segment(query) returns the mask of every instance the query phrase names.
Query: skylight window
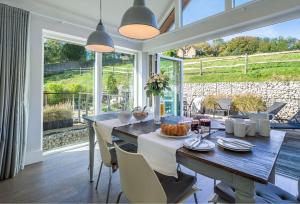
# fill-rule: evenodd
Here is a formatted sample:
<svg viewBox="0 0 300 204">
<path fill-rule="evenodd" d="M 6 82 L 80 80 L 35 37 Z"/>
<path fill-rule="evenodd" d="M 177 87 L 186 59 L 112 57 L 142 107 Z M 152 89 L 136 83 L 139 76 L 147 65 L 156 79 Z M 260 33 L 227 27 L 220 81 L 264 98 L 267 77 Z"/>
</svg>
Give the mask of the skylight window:
<svg viewBox="0 0 300 204">
<path fill-rule="evenodd" d="M 187 25 L 197 21 L 216 14 L 223 12 L 225 9 L 225 2 L 222 0 L 191 0 L 191 1 L 184 10 L 183 13 L 183 25 Z"/>
<path fill-rule="evenodd" d="M 239 6 L 243 4 L 245 4 L 254 0 L 233 0 L 234 2 L 235 7 Z"/>
</svg>

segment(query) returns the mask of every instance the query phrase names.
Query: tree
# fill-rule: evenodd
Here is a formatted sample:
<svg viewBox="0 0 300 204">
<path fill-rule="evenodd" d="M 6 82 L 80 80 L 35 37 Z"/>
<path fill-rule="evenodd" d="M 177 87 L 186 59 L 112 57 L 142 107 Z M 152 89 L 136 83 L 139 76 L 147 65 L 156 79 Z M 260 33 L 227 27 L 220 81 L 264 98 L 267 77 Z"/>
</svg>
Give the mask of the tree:
<svg viewBox="0 0 300 204">
<path fill-rule="evenodd" d="M 163 52 L 163 55 L 171 57 L 177 57 L 177 50 L 175 49 L 171 49 L 173 50 L 170 50 Z"/>
<path fill-rule="evenodd" d="M 55 40 L 47 39 L 45 43 L 44 44 L 44 63 L 46 64 L 50 64 L 62 62 L 61 61 L 62 45 L 59 41 Z"/>
<path fill-rule="evenodd" d="M 86 56 L 85 55 L 85 48 L 82 46 L 77 45 L 73 44 L 65 43 L 62 47 L 62 56 L 65 62 L 66 61 L 74 61 L 85 60 Z"/>
<path fill-rule="evenodd" d="M 296 40 L 298 41 L 295 43 L 295 49 L 300 49 L 300 40 Z"/>
<path fill-rule="evenodd" d="M 259 38 L 255 37 L 245 36 L 240 36 L 242 37 L 237 37 L 228 42 L 225 50 L 223 51 L 224 55 L 237 55 L 252 54 L 256 53 L 258 49 L 259 45 Z"/>
<path fill-rule="evenodd" d="M 195 44 L 194 48 L 195 47 L 197 51 L 197 56 L 208 56 L 212 55 L 213 51 L 212 47 L 211 46 L 208 42 L 200 42 L 202 43 Z"/>
<path fill-rule="evenodd" d="M 269 38 L 265 38 L 261 39 L 260 37 L 259 42 L 258 52 L 264 53 L 266 52 L 270 52 L 271 47 L 270 44 L 270 40 Z"/>
<path fill-rule="evenodd" d="M 107 90 L 108 94 L 113 95 L 114 95 L 118 94 L 117 81 L 114 75 L 114 73 L 112 73 L 108 76 L 107 83 Z"/>
<path fill-rule="evenodd" d="M 226 41 L 225 43 L 224 39 L 221 38 L 213 40 L 212 45 L 212 55 L 215 56 L 219 56 L 221 52 L 223 52 L 226 48 Z"/>
</svg>

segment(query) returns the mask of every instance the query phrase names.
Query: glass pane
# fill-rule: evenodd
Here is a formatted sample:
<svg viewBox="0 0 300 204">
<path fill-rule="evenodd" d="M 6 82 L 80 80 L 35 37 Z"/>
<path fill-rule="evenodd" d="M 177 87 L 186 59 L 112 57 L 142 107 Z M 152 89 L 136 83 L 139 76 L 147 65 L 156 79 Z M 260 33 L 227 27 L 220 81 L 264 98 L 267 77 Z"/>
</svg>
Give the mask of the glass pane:
<svg viewBox="0 0 300 204">
<path fill-rule="evenodd" d="M 112 111 L 116 111 L 126 109 L 132 109 L 134 101 L 133 102 L 134 86 L 134 76 L 135 56 L 130 54 L 120 53 L 104 53 L 103 56 L 103 88 L 102 107 L 102 111 L 107 112 Z"/>
<path fill-rule="evenodd" d="M 176 115 L 180 115 L 180 108 L 181 92 L 180 94 L 181 86 L 181 73 L 180 71 L 181 67 L 181 63 L 178 61 L 162 58 L 160 60 L 160 72 L 163 72 L 170 77 L 170 83 L 171 91 L 165 92 L 164 100 L 165 104 L 165 110 L 166 114 Z"/>
<path fill-rule="evenodd" d="M 240 6 L 240 5 L 248 3 L 249 2 L 253 0 L 234 0 L 235 2 L 235 7 Z"/>
<path fill-rule="evenodd" d="M 95 57 L 94 53 L 85 50 L 84 46 L 76 45 L 61 41 L 50 39 L 45 39 L 44 44 L 44 94 L 43 123 L 43 147 L 44 151 L 50 150 L 64 146 L 75 144 L 88 141 L 88 136 L 82 116 L 85 115 L 94 115 L 93 96 L 93 88 L 94 80 L 93 73 Z"/>
<path fill-rule="evenodd" d="M 186 25 L 213 15 L 223 12 L 225 9 L 225 5 L 224 0 L 191 0 L 191 1 L 184 10 L 183 13 L 183 25 Z"/>
</svg>

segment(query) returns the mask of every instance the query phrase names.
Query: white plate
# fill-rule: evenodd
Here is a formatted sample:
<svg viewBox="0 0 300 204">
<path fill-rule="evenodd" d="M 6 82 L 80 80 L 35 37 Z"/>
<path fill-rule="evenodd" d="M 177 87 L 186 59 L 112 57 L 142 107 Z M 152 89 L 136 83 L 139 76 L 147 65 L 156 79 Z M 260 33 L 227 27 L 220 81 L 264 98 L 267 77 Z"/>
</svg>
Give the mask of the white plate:
<svg viewBox="0 0 300 204">
<path fill-rule="evenodd" d="M 205 152 L 213 150 L 215 147 L 215 143 L 212 142 L 208 140 L 203 140 L 198 146 L 194 147 L 190 146 L 190 145 L 195 139 L 196 138 L 185 139 L 183 146 L 187 148 L 192 150 L 199 151 L 203 151 Z"/>
<path fill-rule="evenodd" d="M 167 135 L 161 132 L 161 129 L 160 128 L 156 130 L 157 134 L 162 137 L 164 137 L 178 139 L 186 138 L 192 136 L 194 133 L 190 131 L 189 131 L 187 135 L 181 136 L 173 136 Z"/>
<path fill-rule="evenodd" d="M 241 152 L 245 152 L 252 151 L 252 148 L 250 147 L 246 147 L 235 144 L 233 144 L 229 142 L 225 142 L 224 140 L 220 139 L 218 139 L 217 142 L 218 146 L 222 147 L 222 148 L 234 151 Z"/>
</svg>

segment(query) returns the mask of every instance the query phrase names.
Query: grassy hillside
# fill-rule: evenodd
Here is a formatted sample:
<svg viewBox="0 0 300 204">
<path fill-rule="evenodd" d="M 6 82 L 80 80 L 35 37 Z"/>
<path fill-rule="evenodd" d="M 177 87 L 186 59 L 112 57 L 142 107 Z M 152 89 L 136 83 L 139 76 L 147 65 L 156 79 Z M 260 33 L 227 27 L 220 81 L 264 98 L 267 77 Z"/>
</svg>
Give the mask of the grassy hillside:
<svg viewBox="0 0 300 204">
<path fill-rule="evenodd" d="M 73 87 L 77 85 L 80 85 L 83 92 L 87 92 L 92 93 L 93 91 L 93 85 L 94 81 L 93 76 L 93 71 L 91 67 L 91 70 L 85 71 L 81 73 L 80 73 L 79 69 L 78 71 L 66 71 L 63 73 L 55 74 L 47 76 L 45 76 L 44 81 L 44 86 L 45 86 L 46 91 L 50 84 L 59 84 L 69 90 Z M 107 66 L 103 67 L 103 79 L 104 91 L 106 90 L 107 86 L 107 81 L 109 74 L 113 72 L 114 69 L 114 74 L 117 79 L 117 85 L 129 86 L 133 79 L 132 80 L 133 74 L 132 65 L 130 64 L 124 64 L 117 66 L 113 67 L 111 66 Z M 73 91 L 68 91 L 71 92 Z"/>
<path fill-rule="evenodd" d="M 245 60 L 245 56 L 237 57 L 215 57 L 195 59 L 188 59 L 184 60 L 184 72 L 185 76 L 184 81 L 187 83 L 195 83 L 218 82 L 240 82 L 251 81 L 255 82 L 266 81 L 281 81 L 300 80 L 300 53 L 275 54 L 271 54 L 259 56 L 248 56 L 248 65 L 247 74 L 244 74 Z M 200 75 L 200 61 L 202 61 L 202 70 L 203 76 Z"/>
</svg>

